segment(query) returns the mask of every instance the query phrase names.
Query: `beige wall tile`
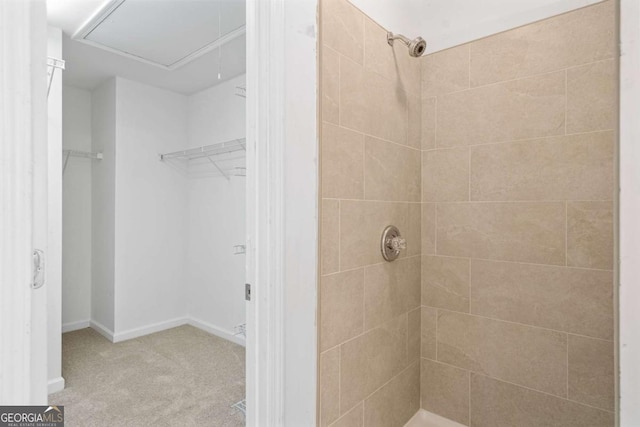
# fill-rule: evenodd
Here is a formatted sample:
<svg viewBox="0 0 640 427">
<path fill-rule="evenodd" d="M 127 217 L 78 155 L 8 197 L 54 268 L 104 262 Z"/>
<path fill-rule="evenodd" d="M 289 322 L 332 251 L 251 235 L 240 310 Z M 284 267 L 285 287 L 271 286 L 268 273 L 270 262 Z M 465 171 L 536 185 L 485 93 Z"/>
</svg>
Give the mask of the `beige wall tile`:
<svg viewBox="0 0 640 427">
<path fill-rule="evenodd" d="M 408 203 L 408 212 L 407 227 L 406 231 L 401 231 L 405 239 L 407 239 L 407 247 L 406 252 L 407 256 L 421 255 L 422 249 L 422 207 L 421 203 Z"/>
<path fill-rule="evenodd" d="M 525 203 L 443 203 L 437 205 L 437 253 L 443 255 L 561 265 L 565 265 L 565 205 L 560 202 L 547 202 Z"/>
<path fill-rule="evenodd" d="M 422 104 L 422 149 L 427 150 L 435 148 L 436 130 L 436 107 L 437 101 L 436 97 L 423 99 Z"/>
<path fill-rule="evenodd" d="M 421 407 L 428 411 L 465 425 L 469 425 L 469 392 L 470 388 L 469 383 L 470 380 L 468 371 L 426 359 L 423 359 L 421 373 Z"/>
<path fill-rule="evenodd" d="M 411 366 L 395 377 L 388 383 L 378 390 L 371 396 L 365 400 L 364 407 L 364 425 L 368 427 L 393 427 L 402 426 L 420 409 L 420 365 L 419 361 L 415 361 Z"/>
<path fill-rule="evenodd" d="M 446 309 L 454 311 L 469 312 L 469 259 L 465 258 L 461 258 L 430 256 L 422 256 L 422 304 L 424 305 Z"/>
<path fill-rule="evenodd" d="M 421 197 L 420 190 L 420 158 L 421 152 L 415 149 L 404 147 L 397 144 L 366 136 L 365 143 L 365 198 L 369 200 L 402 201 L 410 201 L 419 202 Z"/>
<path fill-rule="evenodd" d="M 326 198 L 339 198 L 360 199 L 364 198 L 364 135 L 331 124 L 325 123 L 323 127 L 321 150 L 322 148 L 322 195 Z"/>
<path fill-rule="evenodd" d="M 617 77 L 615 64 L 613 60 L 607 60 L 567 70 L 567 133 L 586 132 L 605 129 L 612 129 L 616 128 L 617 96 L 617 87 L 616 83 Z"/>
<path fill-rule="evenodd" d="M 600 132 L 581 135 L 562 136 L 514 143 L 471 147 L 471 200 L 606 200 L 612 198 L 614 167 L 614 132 Z"/>
<path fill-rule="evenodd" d="M 407 98 L 408 106 L 408 138 L 407 145 L 417 149 L 422 149 L 422 122 L 423 118 L 422 107 L 422 102 L 421 98 L 410 93 Z"/>
<path fill-rule="evenodd" d="M 320 335 L 321 351 L 328 349 L 362 333 L 364 320 L 363 310 L 364 292 L 364 273 L 363 269 L 358 269 L 322 277 L 321 282 L 320 308 L 321 316 Z"/>
<path fill-rule="evenodd" d="M 613 209 L 612 202 L 569 202 L 567 206 L 567 264 L 571 266 L 607 269 L 613 269 Z"/>
<path fill-rule="evenodd" d="M 322 80 L 322 90 L 321 103 L 322 121 L 339 125 L 339 54 L 326 46 L 322 48 L 321 66 Z"/>
<path fill-rule="evenodd" d="M 423 203 L 422 206 L 422 254 L 435 254 L 436 232 L 436 203 Z"/>
<path fill-rule="evenodd" d="M 438 319 L 437 344 L 438 361 L 545 392 L 566 397 L 567 371 L 567 334 L 532 327 L 453 312 L 439 311 Z"/>
<path fill-rule="evenodd" d="M 407 49 L 405 45 L 400 43 L 395 43 L 393 47 L 390 47 L 387 41 L 387 31 L 378 24 L 369 18 L 365 16 L 365 50 L 364 55 L 365 67 L 384 76 L 393 82 L 397 88 L 415 96 L 420 98 L 421 68 L 420 60 L 412 57 L 407 54 Z"/>
<path fill-rule="evenodd" d="M 501 83 L 438 97 L 437 114 L 437 131 L 436 146 L 443 147 L 480 144 L 559 135 L 564 134 L 565 122 L 565 71 Z"/>
<path fill-rule="evenodd" d="M 321 246 L 322 274 L 336 273 L 339 269 L 339 251 L 338 247 L 339 241 L 339 200 L 326 199 L 322 201 L 322 223 Z"/>
<path fill-rule="evenodd" d="M 550 427 L 554 426 L 571 427 L 614 427 L 614 414 L 586 406 L 560 398 L 530 390 L 480 375 L 471 374 L 471 424 L 475 427 Z"/>
<path fill-rule="evenodd" d="M 438 310 L 434 308 L 422 306 L 421 311 L 421 357 L 436 360 L 437 344 L 437 322 Z"/>
<path fill-rule="evenodd" d="M 477 86 L 557 70 L 615 56 L 615 13 L 613 0 L 558 16 L 479 40 L 471 44 L 471 86 Z"/>
<path fill-rule="evenodd" d="M 320 355 L 320 426 L 327 426 L 337 419 L 340 415 L 339 402 L 340 355 L 340 348 L 336 347 Z"/>
<path fill-rule="evenodd" d="M 340 67 L 340 117 L 341 125 L 382 139 L 406 145 L 408 131 L 407 96 L 405 92 L 397 89 L 392 81 L 347 59 L 341 58 Z"/>
<path fill-rule="evenodd" d="M 395 319 L 354 339 L 344 343 L 341 347 L 341 391 L 340 404 L 341 412 L 344 413 L 373 392 L 407 367 L 407 315 L 401 315 Z"/>
<path fill-rule="evenodd" d="M 380 243 L 381 235 L 385 227 L 392 224 L 398 227 L 400 231 L 407 240 L 407 251 L 400 255 L 404 258 L 411 247 L 420 243 L 411 240 L 411 236 L 406 233 L 407 227 L 408 203 L 402 203 L 365 201 L 363 202 L 342 200 L 340 209 L 341 235 L 340 240 L 341 266 L 342 270 L 383 262 L 380 250 Z"/>
<path fill-rule="evenodd" d="M 365 315 L 365 330 L 368 330 L 420 306 L 420 288 L 421 260 L 419 256 L 391 261 L 365 267 L 365 291 L 364 295 Z"/>
<path fill-rule="evenodd" d="M 321 5 L 321 32 L 322 42 L 328 46 L 360 64 L 363 64 L 364 40 L 364 14 L 356 8 L 347 0 L 322 0 Z"/>
<path fill-rule="evenodd" d="M 469 88 L 469 45 L 463 45 L 425 56 L 422 59 L 422 91 L 423 97 L 429 97 L 462 90 Z"/>
<path fill-rule="evenodd" d="M 410 364 L 416 361 L 419 361 L 421 356 L 421 315 L 422 309 L 419 307 L 407 313 L 408 333 L 408 363 Z"/>
<path fill-rule="evenodd" d="M 615 387 L 614 342 L 597 340 L 577 336 L 569 335 L 569 370 L 568 395 L 569 399 L 614 412 Z"/>
<path fill-rule="evenodd" d="M 613 272 L 586 270 L 574 268 L 476 260 L 471 260 L 470 313 L 489 317 L 605 339 L 613 339 L 614 316 L 613 309 Z"/>
<path fill-rule="evenodd" d="M 359 404 L 345 414 L 334 423 L 330 427 L 364 427 L 364 403 L 360 402 Z"/>
<path fill-rule="evenodd" d="M 424 202 L 447 201 L 469 201 L 469 148 L 463 147 L 459 148 L 427 151 L 423 152 L 422 163 L 422 199 Z"/>
</svg>

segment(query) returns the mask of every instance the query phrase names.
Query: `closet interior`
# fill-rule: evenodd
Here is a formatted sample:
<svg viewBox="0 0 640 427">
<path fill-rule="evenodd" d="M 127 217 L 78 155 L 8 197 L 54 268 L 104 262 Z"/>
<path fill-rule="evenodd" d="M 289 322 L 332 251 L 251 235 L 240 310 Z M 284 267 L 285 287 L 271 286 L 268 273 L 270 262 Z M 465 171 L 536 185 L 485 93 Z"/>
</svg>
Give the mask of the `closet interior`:
<svg viewBox="0 0 640 427">
<path fill-rule="evenodd" d="M 62 374 L 67 384 L 56 400 L 81 410 L 78 400 L 106 410 L 126 401 L 104 396 L 82 385 L 91 376 L 122 391 L 137 385 L 125 382 L 144 371 L 146 398 L 167 402 L 201 393 L 202 399 L 184 400 L 195 423 L 212 410 L 225 425 L 243 424 L 244 401 L 245 289 L 245 198 L 246 172 L 245 111 L 245 5 L 243 1 L 157 2 L 122 0 L 112 3 L 78 31 L 61 33 L 63 65 L 62 78 L 63 153 L 62 318 Z M 171 388 L 178 395 L 154 393 L 154 386 Z M 98 366 L 104 363 L 110 369 L 101 372 Z M 91 359 L 96 369 L 85 365 Z"/>
</svg>

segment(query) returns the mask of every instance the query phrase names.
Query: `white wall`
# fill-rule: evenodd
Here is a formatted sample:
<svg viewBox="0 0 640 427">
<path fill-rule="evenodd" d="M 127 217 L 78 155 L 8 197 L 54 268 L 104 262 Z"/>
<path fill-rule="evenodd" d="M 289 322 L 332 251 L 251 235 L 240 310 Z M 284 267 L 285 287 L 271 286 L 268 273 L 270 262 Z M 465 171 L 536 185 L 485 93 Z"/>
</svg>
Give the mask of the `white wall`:
<svg viewBox="0 0 640 427">
<path fill-rule="evenodd" d="M 116 163 L 116 80 L 112 79 L 107 81 L 93 91 L 91 109 L 92 113 L 91 130 L 92 136 L 91 140 L 93 152 L 103 152 L 103 160 L 92 165 L 91 190 L 92 195 L 91 214 L 92 242 L 91 307 L 91 317 L 92 325 L 107 335 L 112 334 L 114 330 L 115 236 L 115 212 L 116 200 L 115 195 Z"/>
<path fill-rule="evenodd" d="M 62 85 L 61 70 L 56 70 L 48 98 L 48 135 L 47 148 L 48 152 L 47 179 L 48 204 L 47 209 L 48 220 L 47 245 L 45 256 L 45 285 L 47 305 L 47 326 L 48 392 L 50 393 L 64 389 L 64 382 L 61 371 L 61 292 L 62 224 L 62 188 L 61 165 L 62 135 Z M 47 55 L 55 58 L 62 59 L 62 34 L 61 29 L 50 27 L 48 32 Z"/>
<path fill-rule="evenodd" d="M 190 317 L 221 334 L 228 336 L 234 333 L 234 326 L 245 323 L 244 285 L 245 281 L 245 255 L 233 255 L 233 245 L 245 245 L 245 177 L 233 177 L 228 181 L 222 177 L 214 177 L 189 179 L 188 184 L 189 205 L 186 276 L 189 287 L 188 313 Z M 189 147 L 196 147 L 246 137 L 246 99 L 236 95 L 236 87 L 245 85 L 245 77 L 241 76 L 190 96 L 188 102 L 188 121 Z M 235 164 L 244 166 L 244 160 L 239 160 Z"/>
<path fill-rule="evenodd" d="M 64 331 L 85 327 L 89 323 L 91 316 L 91 188 L 92 159 L 70 157 L 63 175 L 62 275 L 62 327 Z M 88 152 L 92 152 L 91 135 L 91 92 L 69 86 L 63 86 L 63 148 Z"/>
<path fill-rule="evenodd" d="M 139 329 L 184 318 L 186 313 L 186 285 L 184 275 L 187 191 L 185 176 L 159 159 L 159 154 L 184 149 L 187 139 L 187 100 L 186 96 L 116 77 L 116 144 L 115 243 L 115 328 L 116 340 L 125 339 Z"/>
<path fill-rule="evenodd" d="M 421 36 L 427 41 L 427 54 L 449 48 L 557 15 L 602 1 L 596 0 L 465 0 L 349 0 L 356 6 L 390 31 L 404 34 L 410 38 Z"/>
<path fill-rule="evenodd" d="M 620 108 L 620 218 L 619 241 L 620 258 L 619 319 L 620 403 L 620 427 L 640 426 L 640 336 L 640 311 L 637 306 L 640 299 L 640 225 L 638 218 L 640 207 L 640 147 L 638 143 L 640 139 L 640 82 L 637 78 L 640 74 L 640 3 L 636 0 L 621 0 L 621 11 Z"/>
</svg>

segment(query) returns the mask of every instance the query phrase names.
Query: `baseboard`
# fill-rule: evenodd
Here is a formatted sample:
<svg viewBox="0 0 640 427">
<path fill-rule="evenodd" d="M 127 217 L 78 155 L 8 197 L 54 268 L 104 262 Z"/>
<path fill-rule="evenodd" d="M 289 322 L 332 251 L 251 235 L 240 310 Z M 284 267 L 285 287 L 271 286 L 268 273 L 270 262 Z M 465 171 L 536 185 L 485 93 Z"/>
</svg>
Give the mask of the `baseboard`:
<svg viewBox="0 0 640 427">
<path fill-rule="evenodd" d="M 188 324 L 192 326 L 219 337 L 243 346 L 245 346 L 245 337 L 238 335 L 236 335 L 232 332 L 211 324 L 189 316 L 188 320 Z"/>
<path fill-rule="evenodd" d="M 121 332 L 118 332 L 113 335 L 113 342 L 115 343 L 120 342 L 161 331 L 190 323 L 188 317 L 181 317 L 165 321 Z"/>
<path fill-rule="evenodd" d="M 245 338 L 239 335 L 235 335 L 234 332 L 224 329 L 204 321 L 188 316 L 165 321 L 121 332 L 115 333 L 95 320 L 90 321 L 88 326 L 95 330 L 110 341 L 116 343 L 162 331 L 187 324 L 219 337 L 243 346 L 245 346 Z"/>
<path fill-rule="evenodd" d="M 94 320 L 90 320 L 90 327 L 95 330 L 109 340 L 109 341 L 114 342 L 114 335 L 113 331 L 112 331 L 100 323 Z"/>
<path fill-rule="evenodd" d="M 59 377 L 48 381 L 48 394 L 50 394 L 58 392 L 64 390 L 65 386 L 65 381 L 63 377 Z"/>
<path fill-rule="evenodd" d="M 92 321 L 88 320 L 83 320 L 81 321 L 71 322 L 63 324 L 62 325 L 62 333 L 70 332 L 90 327 Z"/>
</svg>

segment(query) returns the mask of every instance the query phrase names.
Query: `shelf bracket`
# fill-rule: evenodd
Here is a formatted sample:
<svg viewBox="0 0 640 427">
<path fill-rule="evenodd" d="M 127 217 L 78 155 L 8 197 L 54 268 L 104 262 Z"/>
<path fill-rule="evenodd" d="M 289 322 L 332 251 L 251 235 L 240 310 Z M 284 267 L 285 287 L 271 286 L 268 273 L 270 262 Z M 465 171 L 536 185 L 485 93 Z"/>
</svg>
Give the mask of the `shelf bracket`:
<svg viewBox="0 0 640 427">
<path fill-rule="evenodd" d="M 217 163 L 208 156 L 207 157 L 207 158 L 214 166 L 227 180 L 228 181 L 230 181 L 230 177 L 219 167 Z"/>
</svg>

